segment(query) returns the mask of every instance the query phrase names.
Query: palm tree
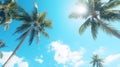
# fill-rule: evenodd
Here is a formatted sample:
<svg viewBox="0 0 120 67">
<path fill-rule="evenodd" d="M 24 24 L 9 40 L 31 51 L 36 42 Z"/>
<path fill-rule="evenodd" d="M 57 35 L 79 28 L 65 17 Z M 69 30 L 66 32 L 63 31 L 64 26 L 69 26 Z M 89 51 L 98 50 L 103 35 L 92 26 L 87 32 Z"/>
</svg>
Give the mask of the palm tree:
<svg viewBox="0 0 120 67">
<path fill-rule="evenodd" d="M 98 55 L 94 55 L 92 58 L 92 61 L 89 63 L 92 64 L 93 67 L 103 67 L 103 59 L 100 59 Z"/>
<path fill-rule="evenodd" d="M 0 41 L 0 48 L 2 48 L 6 45 L 5 44 L 1 39 Z M 3 56 L 2 52 L 0 50 L 0 58 L 4 57 Z"/>
<path fill-rule="evenodd" d="M 34 40 L 35 37 L 37 37 L 38 44 L 40 40 L 40 38 L 39 40 L 40 36 L 40 32 L 41 33 L 47 37 L 49 37 L 48 33 L 45 31 L 45 28 L 51 28 L 51 20 L 47 19 L 46 18 L 46 12 L 40 13 L 38 13 L 38 9 L 37 4 L 38 3 L 34 2 L 34 11 L 32 12 L 32 16 L 29 16 L 27 13 L 26 16 L 27 17 L 29 18 L 25 18 L 23 20 L 23 17 L 20 17 L 17 19 L 22 20 L 25 22 L 20 26 L 19 26 L 15 32 L 16 33 L 22 33 L 22 35 L 16 40 L 20 40 L 19 44 L 18 45 L 13 52 L 9 58 L 5 63 L 3 66 L 4 67 L 5 67 L 6 63 L 7 64 L 14 54 L 16 54 L 16 53 L 20 47 L 27 36 L 30 35 L 29 44 L 30 45 L 31 45 L 33 40 Z"/>
<path fill-rule="evenodd" d="M 75 18 L 81 17 L 85 18 L 86 21 L 83 23 L 79 29 L 79 33 L 82 34 L 83 34 L 83 33 L 89 25 L 91 28 L 91 32 L 94 40 L 95 38 L 96 40 L 98 29 L 99 28 L 101 28 L 106 32 L 115 36 L 120 39 L 120 32 L 119 34 L 118 30 L 116 30 L 107 23 L 104 22 L 109 21 L 111 21 L 120 20 L 120 10 L 112 9 L 115 7 L 119 6 L 120 4 L 120 0 L 110 0 L 107 2 L 103 2 L 105 3 L 101 2 L 101 0 L 87 0 L 85 4 L 89 7 L 88 10 L 89 10 L 88 13 L 87 12 L 84 16 L 83 14 L 82 16 L 77 13 L 73 13 L 69 16 L 72 17 L 77 17 Z"/>
<path fill-rule="evenodd" d="M 17 4 L 14 0 L 5 0 L 3 4 L 2 2 L 0 5 L 0 25 L 4 25 L 4 29 L 7 30 L 9 28 L 9 24 L 12 22 L 12 18 L 13 19 L 17 20 L 19 17 L 20 16 L 24 16 L 24 14 L 26 14 L 25 10 L 19 6 Z"/>
</svg>

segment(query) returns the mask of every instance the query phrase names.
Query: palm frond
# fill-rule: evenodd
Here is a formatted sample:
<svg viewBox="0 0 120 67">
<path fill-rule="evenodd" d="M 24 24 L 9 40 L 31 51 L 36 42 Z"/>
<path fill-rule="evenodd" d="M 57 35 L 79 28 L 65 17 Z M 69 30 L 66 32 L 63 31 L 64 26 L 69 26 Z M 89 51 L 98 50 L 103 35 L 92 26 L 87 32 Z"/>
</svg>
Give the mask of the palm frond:
<svg viewBox="0 0 120 67">
<path fill-rule="evenodd" d="M 79 32 L 81 36 L 82 34 L 85 30 L 90 24 L 90 19 L 91 18 L 87 19 L 85 23 L 83 23 L 79 29 Z"/>
<path fill-rule="evenodd" d="M 36 2 L 34 2 L 34 9 L 32 13 L 32 16 L 33 20 L 37 20 L 38 12 L 38 6 Z"/>
<path fill-rule="evenodd" d="M 50 28 L 52 28 L 52 21 L 50 20 L 44 20 L 45 27 Z"/>
<path fill-rule="evenodd" d="M 11 3 L 15 1 L 13 0 L 4 0 L 4 3 L 2 4 L 7 5 Z"/>
<path fill-rule="evenodd" d="M 41 12 L 43 13 L 39 13 L 38 20 L 40 22 L 44 22 L 45 18 L 46 18 L 47 12 Z"/>
<path fill-rule="evenodd" d="M 18 6 L 16 11 L 12 12 L 13 18 L 13 19 L 25 22 L 25 23 L 32 22 L 31 16 L 22 8 Z"/>
<path fill-rule="evenodd" d="M 101 8 L 101 4 L 102 6 L 101 0 L 94 0 L 94 6 L 95 4 L 94 9 L 94 10 L 99 11 Z"/>
<path fill-rule="evenodd" d="M 90 9 L 93 10 L 95 9 L 95 0 L 88 0 L 89 6 Z"/>
<path fill-rule="evenodd" d="M 5 43 L 1 40 L 0 41 L 0 48 L 5 47 Z"/>
<path fill-rule="evenodd" d="M 100 18 L 108 21 L 120 20 L 120 10 L 109 10 L 101 12 L 100 13 Z"/>
<path fill-rule="evenodd" d="M 16 39 L 16 40 L 20 40 L 24 38 L 24 37 L 30 30 L 29 28 L 28 30 L 21 35 L 21 36 Z"/>
<path fill-rule="evenodd" d="M 110 9 L 116 7 L 118 7 L 120 4 L 120 0 L 112 0 L 107 3 L 105 3 L 105 5 L 101 8 L 106 9 Z"/>
<path fill-rule="evenodd" d="M 32 22 L 32 20 L 30 16 L 26 14 L 27 15 L 23 14 L 24 15 L 17 14 L 15 15 L 14 13 L 14 19 L 17 20 L 25 22 L 23 23 L 28 23 Z"/>
<path fill-rule="evenodd" d="M 49 38 L 49 37 L 48 33 L 44 30 L 41 31 L 41 32 L 45 37 Z"/>
<path fill-rule="evenodd" d="M 40 32 L 38 31 L 36 32 L 37 36 L 37 42 L 39 45 L 40 41 Z"/>
<path fill-rule="evenodd" d="M 96 40 L 98 31 L 99 25 L 94 19 L 91 23 L 91 31 L 93 39 Z"/>
<path fill-rule="evenodd" d="M 15 30 L 14 35 L 15 33 L 19 33 L 23 32 L 28 29 L 31 25 L 29 24 L 22 24 L 21 26 L 17 27 L 16 32 Z"/>
<path fill-rule="evenodd" d="M 29 45 L 31 45 L 35 37 L 36 30 L 33 28 L 31 31 L 29 41 Z"/>
<path fill-rule="evenodd" d="M 114 28 L 109 26 L 108 24 L 104 23 L 100 20 L 98 18 L 98 22 L 100 22 L 100 25 L 101 27 L 106 33 L 111 34 L 117 37 L 118 38 L 120 38 L 120 32 L 119 34 L 118 30 L 114 29 Z"/>
<path fill-rule="evenodd" d="M 7 19 L 6 17 L 6 22 L 4 22 L 4 30 L 8 30 L 9 29 L 9 25 L 12 21 L 12 17 L 8 17 Z"/>
</svg>

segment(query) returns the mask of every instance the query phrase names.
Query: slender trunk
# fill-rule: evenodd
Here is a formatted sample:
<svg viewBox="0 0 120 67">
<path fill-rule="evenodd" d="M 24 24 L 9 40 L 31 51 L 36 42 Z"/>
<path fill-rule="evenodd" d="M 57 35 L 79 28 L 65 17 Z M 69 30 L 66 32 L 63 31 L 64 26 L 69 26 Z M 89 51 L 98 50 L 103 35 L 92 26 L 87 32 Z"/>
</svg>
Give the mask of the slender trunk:
<svg viewBox="0 0 120 67">
<path fill-rule="evenodd" d="M 120 34 L 114 30 L 105 25 L 101 20 L 96 17 L 95 17 L 98 22 L 103 28 L 108 30 L 110 32 L 115 36 L 120 39 Z"/>
<path fill-rule="evenodd" d="M 29 29 L 29 30 L 24 36 L 21 40 L 20 42 L 13 52 L 7 60 L 3 65 L 2 67 L 5 67 L 6 65 L 10 60 L 13 56 L 13 54 L 14 56 L 24 41 L 31 29 Z"/>
</svg>

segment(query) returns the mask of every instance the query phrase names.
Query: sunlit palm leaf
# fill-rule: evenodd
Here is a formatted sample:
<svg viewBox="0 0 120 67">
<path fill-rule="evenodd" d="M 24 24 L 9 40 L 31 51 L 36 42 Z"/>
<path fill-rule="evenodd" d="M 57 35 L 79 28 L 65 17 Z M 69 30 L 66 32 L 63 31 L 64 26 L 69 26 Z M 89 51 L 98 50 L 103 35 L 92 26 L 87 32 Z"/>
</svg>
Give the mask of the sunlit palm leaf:
<svg viewBox="0 0 120 67">
<path fill-rule="evenodd" d="M 50 20 L 44 20 L 45 27 L 48 28 L 52 28 L 52 21 Z"/>
<path fill-rule="evenodd" d="M 39 13 L 38 20 L 38 22 L 44 22 L 45 18 L 46 18 L 47 12 L 41 12 L 43 13 Z"/>
<path fill-rule="evenodd" d="M 87 21 L 86 19 L 86 22 L 83 23 L 79 29 L 79 33 L 82 34 L 90 24 L 90 17 Z"/>
<path fill-rule="evenodd" d="M 12 21 L 12 17 L 6 17 L 6 19 L 4 23 L 4 30 L 8 30 L 9 29 L 9 25 Z"/>
</svg>

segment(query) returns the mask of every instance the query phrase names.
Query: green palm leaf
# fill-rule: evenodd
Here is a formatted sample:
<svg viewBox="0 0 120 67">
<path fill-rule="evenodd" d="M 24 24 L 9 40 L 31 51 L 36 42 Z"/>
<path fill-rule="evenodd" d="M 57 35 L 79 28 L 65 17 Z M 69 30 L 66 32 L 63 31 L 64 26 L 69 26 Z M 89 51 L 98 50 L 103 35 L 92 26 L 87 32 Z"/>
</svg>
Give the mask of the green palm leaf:
<svg viewBox="0 0 120 67">
<path fill-rule="evenodd" d="M 89 63 L 92 64 L 93 67 L 103 67 L 103 63 L 102 65 L 103 61 L 103 59 L 100 59 L 98 55 L 93 55 L 92 59 L 93 60 Z"/>
<path fill-rule="evenodd" d="M 108 21 L 120 20 L 120 10 L 109 10 L 101 12 L 100 13 L 100 18 Z"/>
<path fill-rule="evenodd" d="M 34 2 L 34 9 L 32 13 L 32 16 L 34 20 L 37 20 L 38 12 L 38 6 L 36 2 Z"/>
<path fill-rule="evenodd" d="M 119 34 L 118 30 L 114 29 L 114 28 L 109 26 L 109 25 L 105 23 L 101 23 L 103 24 L 100 24 L 102 29 L 104 29 L 102 30 L 109 34 L 111 34 L 119 38 L 120 38 L 120 32 Z"/>
<path fill-rule="evenodd" d="M 49 36 L 47 32 L 43 29 L 41 32 L 45 37 L 49 38 Z"/>
<path fill-rule="evenodd" d="M 46 18 L 47 12 L 43 12 L 38 14 L 39 15 L 38 18 L 38 22 L 44 22 L 45 18 Z"/>
<path fill-rule="evenodd" d="M 96 40 L 97 34 L 98 33 L 99 23 L 94 20 L 92 20 L 91 25 L 91 32 L 94 40 Z"/>
<path fill-rule="evenodd" d="M 36 30 L 33 28 L 31 31 L 29 41 L 29 45 L 31 45 L 34 39 L 36 34 Z"/>
<path fill-rule="evenodd" d="M 105 6 L 104 4 L 103 9 L 110 9 L 116 7 L 120 5 L 120 0 L 111 0 L 107 3 L 105 3 Z"/>
<path fill-rule="evenodd" d="M 27 33 L 28 33 L 30 29 L 27 30 L 27 31 L 22 34 L 19 38 L 16 39 L 18 40 L 22 40 Z"/>
<path fill-rule="evenodd" d="M 14 35 L 16 33 L 20 33 L 26 31 L 31 25 L 26 23 L 24 24 L 23 24 L 17 28 L 15 32 L 14 31 Z"/>
<path fill-rule="evenodd" d="M 45 27 L 48 28 L 52 28 L 52 20 L 48 19 L 50 20 L 44 20 Z"/>
<path fill-rule="evenodd" d="M 87 19 L 85 23 L 83 23 L 79 29 L 79 32 L 81 36 L 83 33 L 90 24 L 90 19 L 91 18 Z"/>
</svg>

